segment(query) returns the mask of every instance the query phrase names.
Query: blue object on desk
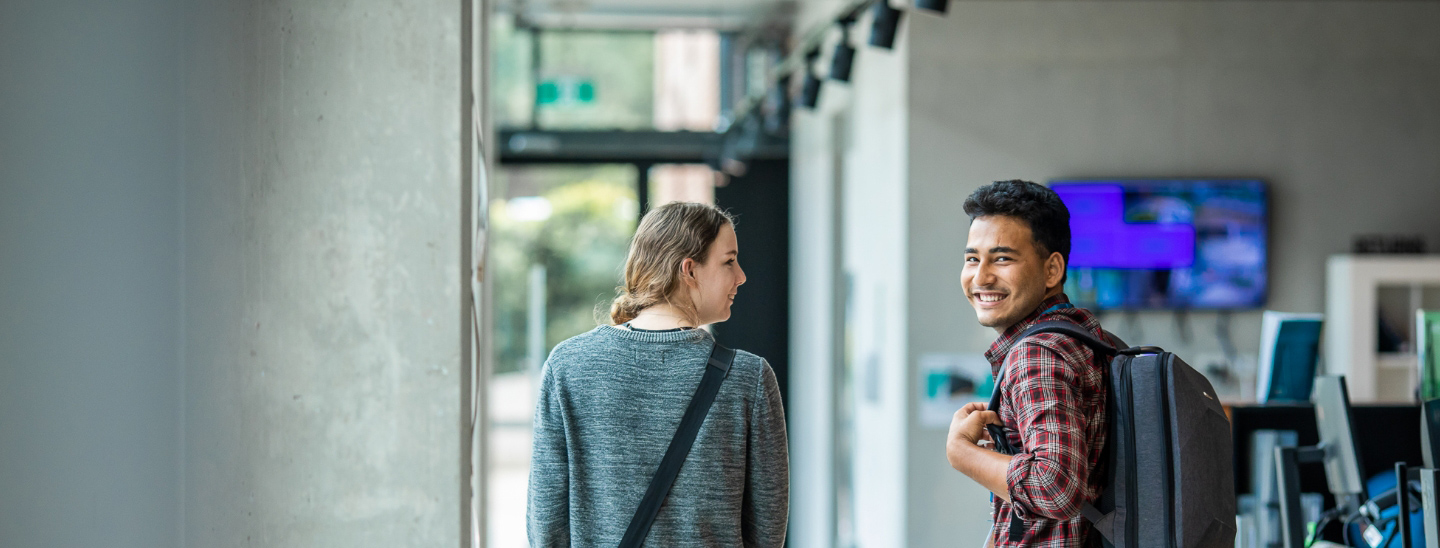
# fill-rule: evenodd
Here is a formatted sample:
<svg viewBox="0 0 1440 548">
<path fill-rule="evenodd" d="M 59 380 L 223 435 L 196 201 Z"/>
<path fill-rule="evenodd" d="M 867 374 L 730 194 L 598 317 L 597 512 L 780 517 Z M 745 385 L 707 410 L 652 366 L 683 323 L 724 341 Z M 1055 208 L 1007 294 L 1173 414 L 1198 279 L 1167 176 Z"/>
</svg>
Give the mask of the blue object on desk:
<svg viewBox="0 0 1440 548">
<path fill-rule="evenodd" d="M 1394 472 L 1388 470 L 1371 477 L 1366 483 L 1367 492 L 1372 494 L 1382 493 L 1397 486 Z M 1422 547 L 1426 545 L 1422 509 L 1417 509 L 1411 512 L 1410 526 L 1413 547 Z M 1394 523 L 1382 529 L 1390 538 L 1381 548 L 1398 548 L 1402 546 L 1401 536 Z M 1358 525 L 1350 525 L 1349 537 L 1353 545 L 1368 548 L 1362 539 L 1361 533 Z M 1399 509 L 1397 505 L 1385 509 L 1380 512 L 1382 520 L 1393 518 L 1398 514 Z"/>
</svg>

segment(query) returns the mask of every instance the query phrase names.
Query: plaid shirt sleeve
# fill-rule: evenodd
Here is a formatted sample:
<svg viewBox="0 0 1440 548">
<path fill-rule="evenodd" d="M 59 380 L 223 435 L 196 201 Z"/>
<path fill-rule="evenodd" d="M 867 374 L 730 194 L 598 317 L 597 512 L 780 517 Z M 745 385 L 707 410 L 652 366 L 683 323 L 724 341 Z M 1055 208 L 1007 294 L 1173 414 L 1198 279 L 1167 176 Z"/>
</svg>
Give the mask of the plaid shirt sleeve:
<svg viewBox="0 0 1440 548">
<path fill-rule="evenodd" d="M 1071 363 L 1085 363 L 1093 357 L 1089 351 L 1070 341 L 1043 335 L 1023 341 L 1007 355 L 1005 369 L 1011 377 L 1006 403 L 1013 416 L 1003 418 L 1020 436 L 1025 452 L 1014 455 L 1008 468 L 1006 480 L 1014 511 L 1023 519 L 1041 518 L 1064 520 L 1077 516 L 1084 501 L 1085 482 L 1091 471 L 1087 456 L 1086 419 L 1082 411 L 1081 380 Z"/>
</svg>

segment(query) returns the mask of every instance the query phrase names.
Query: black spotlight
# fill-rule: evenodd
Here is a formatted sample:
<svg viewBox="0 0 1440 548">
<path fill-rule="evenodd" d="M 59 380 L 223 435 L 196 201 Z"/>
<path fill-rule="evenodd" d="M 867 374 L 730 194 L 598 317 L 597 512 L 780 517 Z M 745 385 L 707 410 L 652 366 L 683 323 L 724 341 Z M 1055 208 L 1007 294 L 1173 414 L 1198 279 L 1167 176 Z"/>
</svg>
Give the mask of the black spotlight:
<svg viewBox="0 0 1440 548">
<path fill-rule="evenodd" d="M 800 106 L 810 109 L 814 109 L 818 103 L 818 99 L 821 86 L 821 80 L 815 75 L 813 71 L 807 71 L 803 84 L 799 102 Z"/>
<path fill-rule="evenodd" d="M 768 134 L 777 135 L 783 134 L 788 126 L 791 108 L 791 100 L 789 93 L 791 86 L 791 78 L 788 74 L 781 77 L 769 93 L 770 97 L 767 101 L 770 107 L 765 110 L 764 129 Z"/>
<path fill-rule="evenodd" d="M 901 10 L 891 7 L 887 0 L 877 0 L 872 7 L 872 24 L 869 45 L 886 49 L 893 49 L 895 39 L 902 12 Z"/>
<path fill-rule="evenodd" d="M 832 64 L 828 75 L 831 79 L 849 83 L 856 49 L 849 45 L 849 29 L 853 21 L 841 21 L 841 37 L 835 48 L 832 57 Z"/>
<path fill-rule="evenodd" d="M 817 105 L 821 86 L 821 81 L 816 75 L 813 66 L 815 60 L 819 57 L 818 49 L 810 49 L 805 55 L 804 68 L 806 72 L 802 87 L 799 103 L 801 107 L 812 109 Z"/>
<path fill-rule="evenodd" d="M 943 14 L 947 12 L 948 8 L 948 0 L 914 0 L 915 8 L 927 10 Z"/>
</svg>

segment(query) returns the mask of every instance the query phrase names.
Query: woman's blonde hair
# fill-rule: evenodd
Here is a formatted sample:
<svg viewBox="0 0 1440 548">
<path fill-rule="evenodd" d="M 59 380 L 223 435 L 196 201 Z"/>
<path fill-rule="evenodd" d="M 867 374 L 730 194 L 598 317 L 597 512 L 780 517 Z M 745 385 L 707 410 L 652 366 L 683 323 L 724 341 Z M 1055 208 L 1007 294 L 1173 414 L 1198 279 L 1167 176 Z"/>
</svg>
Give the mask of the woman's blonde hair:
<svg viewBox="0 0 1440 548">
<path fill-rule="evenodd" d="M 712 205 L 684 202 L 672 202 L 660 206 L 646 213 L 641 220 L 630 245 L 624 271 L 623 285 L 617 288 L 617 296 L 612 302 L 610 316 L 612 323 L 618 325 L 632 320 L 644 309 L 663 302 L 683 311 L 693 326 L 698 320 L 698 312 L 692 302 L 674 302 L 672 297 L 681 285 L 681 264 L 686 257 L 703 264 L 707 251 L 725 225 L 733 225 L 733 217 Z"/>
</svg>

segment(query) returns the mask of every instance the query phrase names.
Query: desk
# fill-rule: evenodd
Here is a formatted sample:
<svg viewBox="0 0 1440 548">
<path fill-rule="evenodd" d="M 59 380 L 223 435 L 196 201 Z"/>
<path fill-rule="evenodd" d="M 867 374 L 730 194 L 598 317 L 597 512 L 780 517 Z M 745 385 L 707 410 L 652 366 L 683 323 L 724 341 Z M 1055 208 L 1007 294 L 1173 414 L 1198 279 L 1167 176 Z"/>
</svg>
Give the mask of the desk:
<svg viewBox="0 0 1440 548">
<path fill-rule="evenodd" d="M 1357 404 L 1352 406 L 1353 429 L 1355 433 L 1355 441 L 1365 480 L 1384 471 L 1393 471 L 1395 462 L 1403 461 L 1412 466 L 1420 466 L 1422 462 L 1420 435 L 1420 413 L 1418 405 Z M 1237 495 L 1251 493 L 1250 446 L 1251 433 L 1259 429 L 1296 430 L 1300 446 L 1316 445 L 1319 441 L 1313 406 L 1308 404 L 1266 405 L 1226 405 L 1226 410 L 1231 419 L 1234 453 L 1235 491 Z M 1335 504 L 1327 486 L 1323 465 L 1305 464 L 1300 466 L 1300 492 L 1315 492 L 1324 494 L 1327 509 Z M 1338 532 L 1339 528 L 1332 528 L 1331 532 Z"/>
</svg>

